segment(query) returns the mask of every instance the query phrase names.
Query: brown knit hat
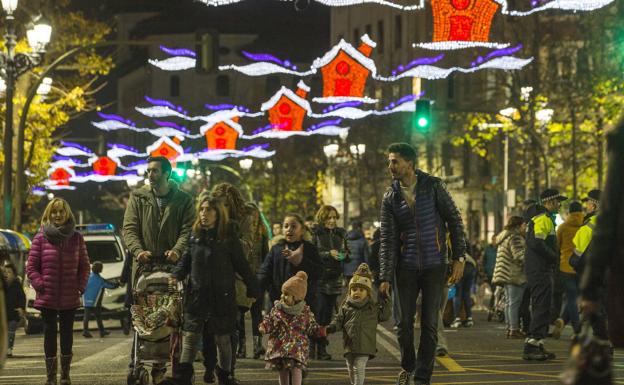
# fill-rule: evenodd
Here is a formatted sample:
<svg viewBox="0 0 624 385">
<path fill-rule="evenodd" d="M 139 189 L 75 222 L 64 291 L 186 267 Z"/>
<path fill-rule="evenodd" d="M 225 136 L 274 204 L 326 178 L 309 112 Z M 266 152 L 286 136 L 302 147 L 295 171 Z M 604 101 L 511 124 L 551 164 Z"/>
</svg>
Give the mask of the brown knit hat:
<svg viewBox="0 0 624 385">
<path fill-rule="evenodd" d="M 303 271 L 298 271 L 295 275 L 287 280 L 282 286 L 282 293 L 293 296 L 294 300 L 298 302 L 304 299 L 307 293 L 307 281 L 308 275 Z"/>
<path fill-rule="evenodd" d="M 362 262 L 358 267 L 354 274 L 349 283 L 349 291 L 352 287 L 357 286 L 362 287 L 368 291 L 369 295 L 372 293 L 372 273 L 368 264 Z"/>
</svg>

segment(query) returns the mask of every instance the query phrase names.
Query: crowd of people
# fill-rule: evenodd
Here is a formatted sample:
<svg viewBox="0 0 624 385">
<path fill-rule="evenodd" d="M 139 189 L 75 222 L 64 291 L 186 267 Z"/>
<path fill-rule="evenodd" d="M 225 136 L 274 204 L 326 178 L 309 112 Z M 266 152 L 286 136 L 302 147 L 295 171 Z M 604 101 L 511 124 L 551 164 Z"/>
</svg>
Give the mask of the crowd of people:
<svg viewBox="0 0 624 385">
<path fill-rule="evenodd" d="M 480 254 L 468 244 L 459 210 L 441 180 L 416 168 L 416 150 L 406 143 L 395 143 L 388 148 L 388 167 L 393 179 L 381 203 L 380 226 L 368 242 L 359 221 L 353 222 L 349 231 L 338 226 L 340 216 L 336 208 L 324 204 L 313 219 L 292 212 L 270 227 L 257 206 L 244 200 L 237 187 L 224 182 L 194 198 L 170 181 L 171 165 L 165 157 L 149 157 L 147 170 L 148 184 L 132 192 L 123 220 L 123 238 L 132 256 L 125 268 L 131 277 L 158 263 L 170 266 L 170 285 L 184 284 L 183 311 L 179 343 L 172 348 L 172 376 L 166 377 L 166 364 L 152 366 L 152 383 L 192 384 L 196 354 L 202 352 L 205 382 L 232 385 L 241 383 L 236 378 L 237 358 L 246 358 L 245 313 L 250 312 L 253 358 L 264 358 L 268 369 L 276 370 L 280 385 L 301 385 L 309 359 L 330 360 L 327 334 L 341 332 L 349 381 L 353 385 L 364 385 L 367 362 L 376 355 L 376 325 L 393 316 L 402 359 L 396 385 L 430 384 L 436 355 L 449 354 L 441 325 L 450 287 L 455 287 L 452 327 L 473 325 L 471 292 L 480 269 L 487 283 L 504 289 L 506 338 L 524 339 L 524 360 L 551 360 L 555 356 L 543 346 L 550 329 L 556 339 L 567 322 L 578 335 L 581 323 L 577 304 L 580 276 L 585 266 L 601 198 L 599 190 L 592 190 L 584 200 L 586 214 L 583 218 L 580 202 L 570 203 L 566 222 L 557 229 L 554 218 L 565 198 L 555 189 L 545 189 L 538 202 L 528 202 L 523 216 L 511 216 L 505 227 Z M 42 312 L 44 323 L 44 353 L 48 385 L 70 385 L 74 315 L 82 296 L 85 309 L 83 336 L 90 338 L 88 320 L 94 314 L 101 337 L 107 334 L 100 317 L 102 291 L 116 286 L 101 277 L 102 263 L 90 264 L 83 237 L 75 228 L 75 220 L 68 201 L 54 197 L 46 207 L 26 265 L 26 274 L 37 294 L 34 306 Z M 24 315 L 25 299 L 13 267 L 4 266 L 7 285 L 5 302 L 8 310 L 8 353 L 12 351 L 16 327 Z M 607 339 L 606 316 L 595 295 L 587 297 L 595 335 Z M 420 339 L 417 352 L 414 343 L 414 321 L 420 296 Z M 130 370 L 136 361 L 132 347 Z M 338 304 L 345 286 L 347 295 Z M 60 356 L 57 347 L 57 333 L 60 337 Z M 56 376 L 60 360 L 60 380 Z M 134 279 L 126 278 L 129 288 Z"/>
</svg>

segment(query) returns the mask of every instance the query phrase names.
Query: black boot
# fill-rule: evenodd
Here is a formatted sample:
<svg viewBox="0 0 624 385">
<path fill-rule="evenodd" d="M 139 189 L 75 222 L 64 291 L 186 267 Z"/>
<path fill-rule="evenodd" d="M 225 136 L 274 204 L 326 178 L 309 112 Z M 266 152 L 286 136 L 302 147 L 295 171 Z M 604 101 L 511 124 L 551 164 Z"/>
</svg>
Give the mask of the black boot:
<svg viewBox="0 0 624 385">
<path fill-rule="evenodd" d="M 177 385 L 193 385 L 193 367 L 192 363 L 179 363 L 176 369 L 176 373 L 173 375 L 172 382 Z"/>
<path fill-rule="evenodd" d="M 60 364 L 61 368 L 60 385 L 71 385 L 70 374 L 70 370 L 73 354 L 68 354 L 70 355 L 61 355 L 61 360 Z"/>
<path fill-rule="evenodd" d="M 233 373 L 228 371 L 226 371 L 217 366 L 216 371 L 218 382 L 219 385 L 240 385 L 240 382 L 236 379 L 234 377 Z"/>
<path fill-rule="evenodd" d="M 58 361 L 56 355 L 55 357 L 45 358 L 47 381 L 46 379 L 45 385 L 57 385 L 57 379 Z"/>
<path fill-rule="evenodd" d="M 326 348 L 326 347 L 328 343 L 327 339 L 323 338 L 322 338 L 318 340 L 317 347 L 317 359 L 320 360 L 330 360 L 332 359 L 331 355 L 327 353 Z"/>
<path fill-rule="evenodd" d="M 317 345 L 317 341 L 312 339 L 311 338 L 309 345 L 309 359 L 313 359 L 313 360 L 317 359 L 317 353 L 316 349 Z"/>
<path fill-rule="evenodd" d="M 238 339 L 238 343 L 237 352 L 236 354 L 237 358 L 246 358 L 246 338 L 244 337 L 239 337 Z"/>
<path fill-rule="evenodd" d="M 253 358 L 256 359 L 260 359 L 266 352 L 266 351 L 262 344 L 262 336 L 254 336 L 253 339 L 253 350 L 254 348 L 253 354 Z"/>
</svg>

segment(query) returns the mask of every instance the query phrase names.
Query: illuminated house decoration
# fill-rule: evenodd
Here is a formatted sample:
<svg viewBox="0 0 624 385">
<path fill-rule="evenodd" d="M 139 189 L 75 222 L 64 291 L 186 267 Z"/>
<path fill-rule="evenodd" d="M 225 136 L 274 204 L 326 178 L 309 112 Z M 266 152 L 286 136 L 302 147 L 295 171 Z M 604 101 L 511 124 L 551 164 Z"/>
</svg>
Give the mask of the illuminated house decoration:
<svg viewBox="0 0 624 385">
<path fill-rule="evenodd" d="M 268 120 L 274 130 L 287 131 L 301 131 L 304 119 L 306 115 L 311 113 L 311 108 L 309 102 L 305 99 L 310 89 L 303 81 L 299 81 L 297 91 L 293 92 L 285 87 L 283 87 L 265 103 L 261 107 L 261 111 L 268 111 Z"/>
<path fill-rule="evenodd" d="M 162 156 L 168 159 L 173 162 L 182 155 L 184 154 L 184 149 L 177 143 L 171 139 L 167 137 L 162 137 L 151 145 L 147 147 L 147 153 L 151 156 L 155 157 L 158 156 Z"/>
<path fill-rule="evenodd" d="M 208 150 L 235 150 L 236 148 L 237 139 L 244 134 L 242 128 L 238 123 L 239 118 L 236 117 L 231 120 L 227 120 L 213 124 L 208 124 L 201 127 L 200 130 L 201 134 L 205 136 Z"/>
<path fill-rule="evenodd" d="M 433 43 L 418 44 L 423 48 L 447 50 L 481 46 L 495 48 L 505 48 L 508 44 L 489 43 L 489 34 L 494 17 L 500 5 L 494 0 L 431 0 L 431 5 L 433 16 Z"/>
<path fill-rule="evenodd" d="M 103 156 L 98 158 L 93 162 L 92 167 L 93 165 L 93 170 L 96 174 L 104 176 L 110 176 L 115 175 L 117 168 L 119 164 L 119 161 L 107 156 Z"/>
<path fill-rule="evenodd" d="M 374 61 L 369 58 L 376 45 L 366 34 L 361 37 L 361 44 L 357 50 L 353 48 L 350 44 L 342 40 L 321 58 L 315 60 L 312 66 L 313 69 L 320 69 L 323 77 L 323 98 L 315 98 L 314 101 L 330 103 L 343 102 L 351 100 L 359 100 L 372 103 L 377 101 L 368 98 L 364 98 L 364 93 L 367 80 L 372 75 L 376 75 L 376 67 Z"/>
<path fill-rule="evenodd" d="M 76 175 L 74 170 L 71 167 L 60 165 L 51 166 L 53 166 L 48 170 L 48 174 L 49 180 L 51 185 L 56 186 L 69 186 L 70 179 Z"/>
<path fill-rule="evenodd" d="M 507 0 L 496 0 L 503 8 L 503 13 L 513 16 L 526 16 L 538 12 L 550 9 L 557 9 L 573 11 L 589 11 L 601 8 L 615 1 L 613 0 L 554 0 L 541 5 L 535 1 L 531 2 L 534 9 L 527 11 L 509 11 L 507 8 Z M 404 11 L 417 11 L 424 8 L 424 0 L 413 1 L 408 4 L 400 4 L 399 1 L 383 0 L 314 0 L 323 5 L 336 7 L 351 6 L 366 4 L 374 4 L 393 8 Z M 245 0 L 198 0 L 209 6 L 223 6 L 238 3 Z"/>
</svg>

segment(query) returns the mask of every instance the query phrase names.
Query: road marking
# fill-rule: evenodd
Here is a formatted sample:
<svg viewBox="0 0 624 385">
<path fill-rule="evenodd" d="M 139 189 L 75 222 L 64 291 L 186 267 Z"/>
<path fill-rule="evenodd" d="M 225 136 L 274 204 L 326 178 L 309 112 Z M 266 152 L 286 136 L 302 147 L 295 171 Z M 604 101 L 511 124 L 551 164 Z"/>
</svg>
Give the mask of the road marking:
<svg viewBox="0 0 624 385">
<path fill-rule="evenodd" d="M 123 356 L 129 359 L 130 353 L 130 347 L 132 343 L 132 339 L 127 339 L 119 342 L 101 351 L 76 362 L 75 366 L 82 366 L 95 363 L 102 362 L 109 362 L 111 359 L 111 357 Z"/>
<path fill-rule="evenodd" d="M 471 371 L 488 373 L 499 374 L 521 375 L 533 377 L 539 377 L 554 378 L 559 379 L 559 375 L 554 375 L 542 374 L 538 372 L 528 372 L 512 371 L 508 371 L 488 369 L 466 368 L 466 370 Z"/>
<path fill-rule="evenodd" d="M 382 326 L 378 324 L 377 329 L 381 334 L 377 340 L 379 344 L 381 344 L 383 348 L 387 350 L 397 361 L 401 362 L 401 355 L 397 348 L 395 347 L 393 343 L 388 342 L 384 337 L 388 337 L 389 340 L 394 341 L 394 335 Z"/>
<path fill-rule="evenodd" d="M 445 356 L 443 357 L 436 357 L 436 360 L 442 365 L 450 372 L 464 372 L 467 370 L 450 357 L 449 356 Z"/>
</svg>

